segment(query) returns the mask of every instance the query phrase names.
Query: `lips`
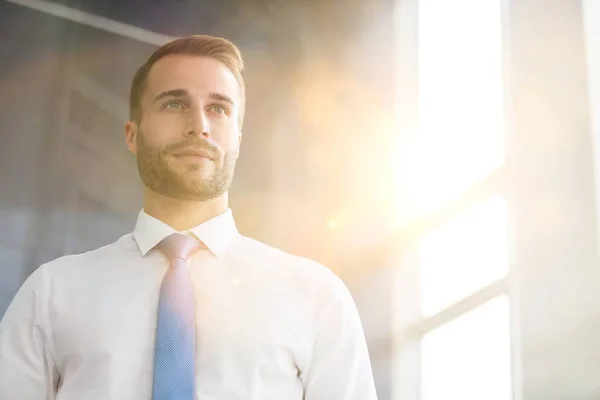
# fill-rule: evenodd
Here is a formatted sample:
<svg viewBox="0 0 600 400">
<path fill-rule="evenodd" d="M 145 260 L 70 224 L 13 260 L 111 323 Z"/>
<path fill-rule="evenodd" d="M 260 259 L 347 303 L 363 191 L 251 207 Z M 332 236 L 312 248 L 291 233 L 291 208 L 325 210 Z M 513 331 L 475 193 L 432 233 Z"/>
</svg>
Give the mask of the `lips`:
<svg viewBox="0 0 600 400">
<path fill-rule="evenodd" d="M 208 150 L 202 149 L 188 149 L 186 150 L 180 151 L 174 154 L 175 157 L 187 157 L 206 158 L 212 160 L 214 160 L 213 156 Z"/>
</svg>

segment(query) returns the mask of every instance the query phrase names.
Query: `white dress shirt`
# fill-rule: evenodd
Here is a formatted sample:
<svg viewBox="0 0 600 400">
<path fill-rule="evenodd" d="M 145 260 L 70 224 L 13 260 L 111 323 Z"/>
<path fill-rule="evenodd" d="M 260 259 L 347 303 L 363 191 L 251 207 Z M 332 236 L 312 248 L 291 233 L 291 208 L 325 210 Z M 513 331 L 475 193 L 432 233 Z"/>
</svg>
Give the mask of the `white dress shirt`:
<svg viewBox="0 0 600 400">
<path fill-rule="evenodd" d="M 361 323 L 354 302 L 342 281 L 328 269 L 318 263 L 289 254 L 238 234 L 232 214 L 228 211 L 186 232 L 198 238 L 208 247 L 195 253 L 188 264 L 196 288 L 197 362 L 197 400 L 374 400 L 376 396 L 369 357 Z M 41 266 L 23 284 L 0 322 L 0 400 L 151 400 L 153 365 L 159 287 L 169 264 L 160 251 L 153 247 L 175 230 L 141 210 L 134 233 L 125 235 L 112 244 L 83 254 L 63 257 Z"/>
</svg>

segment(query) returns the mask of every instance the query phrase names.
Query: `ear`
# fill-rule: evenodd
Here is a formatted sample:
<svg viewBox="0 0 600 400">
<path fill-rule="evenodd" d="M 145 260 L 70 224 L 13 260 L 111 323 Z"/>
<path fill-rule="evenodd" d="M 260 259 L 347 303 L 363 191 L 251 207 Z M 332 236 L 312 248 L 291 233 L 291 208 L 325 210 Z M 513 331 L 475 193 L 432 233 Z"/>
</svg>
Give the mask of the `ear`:
<svg viewBox="0 0 600 400">
<path fill-rule="evenodd" d="M 137 154 L 137 146 L 138 124 L 133 121 L 128 121 L 125 125 L 125 133 L 126 145 L 129 151 L 134 154 Z"/>
<path fill-rule="evenodd" d="M 238 133 L 238 143 L 236 151 L 236 160 L 239 158 L 240 150 L 243 134 L 241 130 L 239 130 Z"/>
</svg>

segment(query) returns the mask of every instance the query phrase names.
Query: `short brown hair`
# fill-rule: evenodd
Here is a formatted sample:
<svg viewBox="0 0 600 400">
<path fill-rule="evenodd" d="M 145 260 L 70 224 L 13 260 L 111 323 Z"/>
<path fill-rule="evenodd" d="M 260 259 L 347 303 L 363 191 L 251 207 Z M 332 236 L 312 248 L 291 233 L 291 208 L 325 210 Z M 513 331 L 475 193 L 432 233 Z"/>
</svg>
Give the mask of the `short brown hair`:
<svg viewBox="0 0 600 400">
<path fill-rule="evenodd" d="M 245 87 L 242 75 L 244 64 L 241 53 L 235 44 L 224 38 L 207 35 L 194 35 L 176 39 L 165 44 L 152 53 L 148 59 L 138 70 L 133 79 L 130 94 L 130 119 L 139 123 L 142 114 L 141 105 L 141 99 L 146 86 L 148 76 L 152 66 L 158 61 L 164 57 L 173 54 L 185 54 L 209 57 L 218 60 L 227 66 L 232 72 L 240 86 L 241 94 L 241 99 L 239 121 L 240 128 L 241 128 L 244 116 L 245 102 Z"/>
</svg>

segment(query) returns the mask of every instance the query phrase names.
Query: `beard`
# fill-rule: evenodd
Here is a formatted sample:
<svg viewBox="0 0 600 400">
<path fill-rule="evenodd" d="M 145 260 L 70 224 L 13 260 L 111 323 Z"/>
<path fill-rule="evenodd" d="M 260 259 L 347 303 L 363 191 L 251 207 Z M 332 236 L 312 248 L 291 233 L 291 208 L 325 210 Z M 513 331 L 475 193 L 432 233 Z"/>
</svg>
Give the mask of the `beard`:
<svg viewBox="0 0 600 400">
<path fill-rule="evenodd" d="M 223 155 L 219 149 L 208 141 L 196 138 L 169 145 L 163 149 L 157 149 L 148 145 L 144 139 L 142 131 L 137 134 L 137 160 L 138 170 L 142 181 L 147 188 L 164 196 L 180 200 L 197 201 L 206 201 L 219 197 L 228 191 L 233 179 L 236 158 L 228 154 Z M 204 149 L 213 154 L 214 171 L 209 177 L 196 177 L 178 173 L 169 167 L 167 159 L 168 155 L 187 148 Z M 192 164 L 187 167 L 189 172 L 197 171 L 209 167 L 196 164 Z"/>
</svg>

